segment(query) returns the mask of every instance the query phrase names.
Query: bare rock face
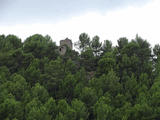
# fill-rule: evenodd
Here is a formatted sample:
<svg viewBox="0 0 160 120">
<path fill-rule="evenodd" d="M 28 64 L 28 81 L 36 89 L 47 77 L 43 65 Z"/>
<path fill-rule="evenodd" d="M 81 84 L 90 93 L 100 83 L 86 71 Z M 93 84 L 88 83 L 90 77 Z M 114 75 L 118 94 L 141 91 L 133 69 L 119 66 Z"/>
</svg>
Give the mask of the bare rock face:
<svg viewBox="0 0 160 120">
<path fill-rule="evenodd" d="M 65 40 L 61 40 L 60 43 L 59 51 L 60 55 L 64 55 L 66 53 L 67 49 L 68 48 L 72 50 L 72 41 L 70 39 L 66 38 Z"/>
</svg>

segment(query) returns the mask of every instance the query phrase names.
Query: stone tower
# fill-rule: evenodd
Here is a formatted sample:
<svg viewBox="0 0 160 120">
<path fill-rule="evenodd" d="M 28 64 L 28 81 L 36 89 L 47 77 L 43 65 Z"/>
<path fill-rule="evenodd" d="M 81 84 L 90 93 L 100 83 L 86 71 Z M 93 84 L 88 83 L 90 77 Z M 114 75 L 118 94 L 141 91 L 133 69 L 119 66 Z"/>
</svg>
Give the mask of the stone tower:
<svg viewBox="0 0 160 120">
<path fill-rule="evenodd" d="M 59 53 L 62 55 L 64 55 L 66 53 L 67 49 L 67 47 L 72 50 L 72 41 L 70 39 L 66 38 L 66 39 L 60 41 Z"/>
</svg>

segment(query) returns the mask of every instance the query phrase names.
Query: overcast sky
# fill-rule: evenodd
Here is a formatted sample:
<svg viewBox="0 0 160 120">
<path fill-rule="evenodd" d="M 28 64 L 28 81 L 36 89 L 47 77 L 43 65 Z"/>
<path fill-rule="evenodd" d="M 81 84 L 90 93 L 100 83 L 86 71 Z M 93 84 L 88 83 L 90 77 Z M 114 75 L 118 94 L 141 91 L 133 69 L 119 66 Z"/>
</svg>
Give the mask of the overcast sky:
<svg viewBox="0 0 160 120">
<path fill-rule="evenodd" d="M 159 42 L 160 38 L 160 0 L 0 0 L 0 34 L 4 34 L 6 35 L 10 34 L 14 34 L 18 36 L 24 40 L 31 35 L 37 33 L 45 35 L 48 34 L 52 37 L 53 41 L 59 42 L 59 40 L 69 37 L 73 42 L 77 41 L 80 33 L 85 32 L 89 34 L 92 38 L 95 34 L 96 35 L 100 36 L 101 42 L 107 39 L 111 40 L 115 45 L 118 38 L 122 37 L 126 37 L 130 39 L 134 39 L 136 34 L 139 34 L 142 38 L 146 39 L 153 45 Z"/>
</svg>

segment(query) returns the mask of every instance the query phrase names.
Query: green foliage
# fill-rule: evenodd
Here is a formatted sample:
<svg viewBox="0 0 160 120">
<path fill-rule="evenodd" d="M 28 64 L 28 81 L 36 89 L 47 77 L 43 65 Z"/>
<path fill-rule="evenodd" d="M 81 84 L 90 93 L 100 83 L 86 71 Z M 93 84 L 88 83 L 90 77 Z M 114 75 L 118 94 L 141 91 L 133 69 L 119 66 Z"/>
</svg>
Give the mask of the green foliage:
<svg viewBox="0 0 160 120">
<path fill-rule="evenodd" d="M 89 48 L 87 50 L 81 53 L 81 57 L 80 64 L 82 66 L 88 71 L 94 71 L 96 68 L 96 63 L 95 59 L 96 61 L 94 54 L 93 55 L 93 50 Z"/>
<path fill-rule="evenodd" d="M 62 94 L 62 99 L 64 97 L 71 101 L 73 99 L 74 93 L 74 86 L 75 86 L 77 81 L 75 79 L 73 75 L 69 74 L 68 74 L 62 82 L 61 88 Z M 63 88 L 67 88 L 68 89 L 63 89 Z"/>
<path fill-rule="evenodd" d="M 28 83 L 32 86 L 36 85 L 34 84 L 40 81 L 38 81 L 40 78 L 40 76 L 39 76 L 41 72 L 40 71 L 38 67 L 39 65 L 39 60 L 38 59 L 34 59 L 34 61 L 32 61 L 32 62 L 27 68 L 25 72 L 25 76 Z"/>
<path fill-rule="evenodd" d="M 48 100 L 49 96 L 49 95 L 46 89 L 38 83 L 36 84 L 35 85 L 32 89 L 31 88 L 33 98 L 37 98 L 43 103 L 44 103 Z"/>
<path fill-rule="evenodd" d="M 128 43 L 128 39 L 124 37 L 122 38 L 121 38 L 117 41 L 118 43 L 118 49 L 120 50 L 125 47 Z"/>
<path fill-rule="evenodd" d="M 58 119 L 62 118 L 66 120 L 75 120 L 76 118 L 76 111 L 70 107 L 66 101 L 66 100 L 63 99 L 58 102 L 58 106 L 57 106 L 58 108 L 58 112 L 62 114 L 60 114 L 58 115 Z"/>
<path fill-rule="evenodd" d="M 85 33 L 81 33 L 79 37 L 79 41 L 75 43 L 75 47 L 76 45 L 79 50 L 84 52 L 89 46 L 90 48 L 90 37 L 88 36 L 89 35 Z"/>
<path fill-rule="evenodd" d="M 87 108 L 83 102 L 77 99 L 74 99 L 71 103 L 72 107 L 76 112 L 76 120 L 81 120 L 79 119 L 87 120 L 88 116 L 88 112 Z"/>
<path fill-rule="evenodd" d="M 160 59 L 159 54 L 160 48 L 158 44 L 153 48 L 153 53 L 149 43 L 137 35 L 136 38 L 130 41 L 126 38 L 121 38 L 116 42 L 118 42 L 117 46 L 112 46 L 112 42 L 106 39 L 102 45 L 99 36 L 94 36 L 91 40 L 88 34 L 84 33 L 79 35 L 79 40 L 75 45 L 81 52 L 76 52 L 75 50 L 67 49 L 66 55 L 59 55 L 57 51 L 58 48 L 49 35 L 43 36 L 39 34 L 36 34 L 29 37 L 22 43 L 21 39 L 14 35 L 0 35 L 0 120 L 160 120 Z"/>
<path fill-rule="evenodd" d="M 94 112 L 97 120 L 104 120 L 108 118 L 109 118 L 110 114 L 110 113 L 112 109 L 108 102 L 109 101 L 111 100 L 107 100 L 110 98 L 105 98 L 103 95 L 97 102 L 94 106 Z"/>
<path fill-rule="evenodd" d="M 45 120 L 43 119 L 47 120 L 51 120 L 51 117 L 48 113 L 48 111 L 46 107 L 36 98 L 34 99 L 27 104 L 25 110 L 25 115 L 27 120 L 34 120 L 32 119 L 37 120 Z"/>
<path fill-rule="evenodd" d="M 31 53 L 35 56 L 34 57 L 38 58 L 42 58 L 46 56 L 48 56 L 50 58 L 56 58 L 57 55 L 55 50 L 56 50 L 57 47 L 56 47 L 55 43 L 53 43 L 50 37 L 51 36 L 46 35 L 48 36 L 43 37 L 43 36 L 39 34 L 34 34 L 36 35 L 33 35 L 27 38 L 24 43 L 23 48 L 24 52 L 27 53 Z M 55 56 L 56 57 L 51 56 L 51 54 Z"/>
<path fill-rule="evenodd" d="M 102 43 L 100 43 L 100 39 L 99 36 L 94 36 L 91 42 L 91 48 L 92 48 L 95 55 L 96 56 L 98 56 L 100 53 Z"/>
<path fill-rule="evenodd" d="M 98 64 L 98 70 L 99 74 L 107 74 L 110 70 L 115 69 L 116 69 L 116 62 L 114 54 L 111 52 L 106 53 L 99 61 Z"/>
<path fill-rule="evenodd" d="M 103 51 L 102 55 L 103 55 L 107 52 L 111 52 L 113 48 L 112 46 L 112 42 L 108 40 L 105 40 L 102 47 L 102 51 Z"/>
<path fill-rule="evenodd" d="M 160 45 L 158 44 L 156 44 L 153 49 L 154 57 L 153 55 L 154 59 L 153 57 L 154 62 L 157 62 L 157 59 L 156 59 L 160 54 Z"/>
<path fill-rule="evenodd" d="M 5 35 L 0 35 L 0 50 L 4 51 L 8 51 L 20 48 L 21 46 L 22 48 L 22 44 L 21 39 L 20 40 L 17 36 L 13 35 L 3 36 Z"/>
<path fill-rule="evenodd" d="M 11 99 L 6 98 L 0 105 L 0 119 L 13 119 L 11 118 L 23 119 L 23 108 L 22 107 L 21 102 L 14 100 L 16 99 L 10 98 Z"/>
<path fill-rule="evenodd" d="M 81 93 L 80 96 L 80 100 L 81 100 L 88 106 L 86 107 L 90 107 L 95 104 L 98 98 L 97 97 L 95 89 L 88 87 L 84 87 L 86 88 L 83 88 Z"/>
<path fill-rule="evenodd" d="M 2 66 L 1 68 L 0 66 L 0 84 L 2 84 L 6 82 L 7 82 L 7 81 L 9 78 L 10 74 L 9 70 L 6 66 Z"/>
<path fill-rule="evenodd" d="M 47 102 L 45 104 L 46 109 L 47 107 L 48 113 L 51 117 L 52 115 L 52 118 L 55 118 L 57 113 L 57 109 L 56 102 L 53 98 L 49 98 Z"/>
</svg>

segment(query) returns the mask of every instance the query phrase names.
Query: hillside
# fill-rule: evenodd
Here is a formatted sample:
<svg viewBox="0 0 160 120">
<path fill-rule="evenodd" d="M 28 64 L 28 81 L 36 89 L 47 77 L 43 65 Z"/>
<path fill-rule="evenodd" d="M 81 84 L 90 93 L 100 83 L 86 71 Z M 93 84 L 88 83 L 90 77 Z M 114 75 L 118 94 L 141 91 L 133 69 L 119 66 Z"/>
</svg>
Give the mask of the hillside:
<svg viewBox="0 0 160 120">
<path fill-rule="evenodd" d="M 158 44 L 151 48 L 150 43 L 138 36 L 138 35 L 131 41 L 124 37 L 117 40 L 117 46 L 112 46 L 112 41 L 106 40 L 101 44 L 99 36 L 96 36 L 91 39 L 87 33 L 81 33 L 78 40 L 74 45 L 79 51 L 68 49 L 64 55 L 60 55 L 57 49 L 59 48 L 49 35 L 44 36 L 37 34 L 30 36 L 23 42 L 16 35 L 0 35 L 0 120 L 159 120 L 160 118 L 160 47 Z"/>
</svg>

